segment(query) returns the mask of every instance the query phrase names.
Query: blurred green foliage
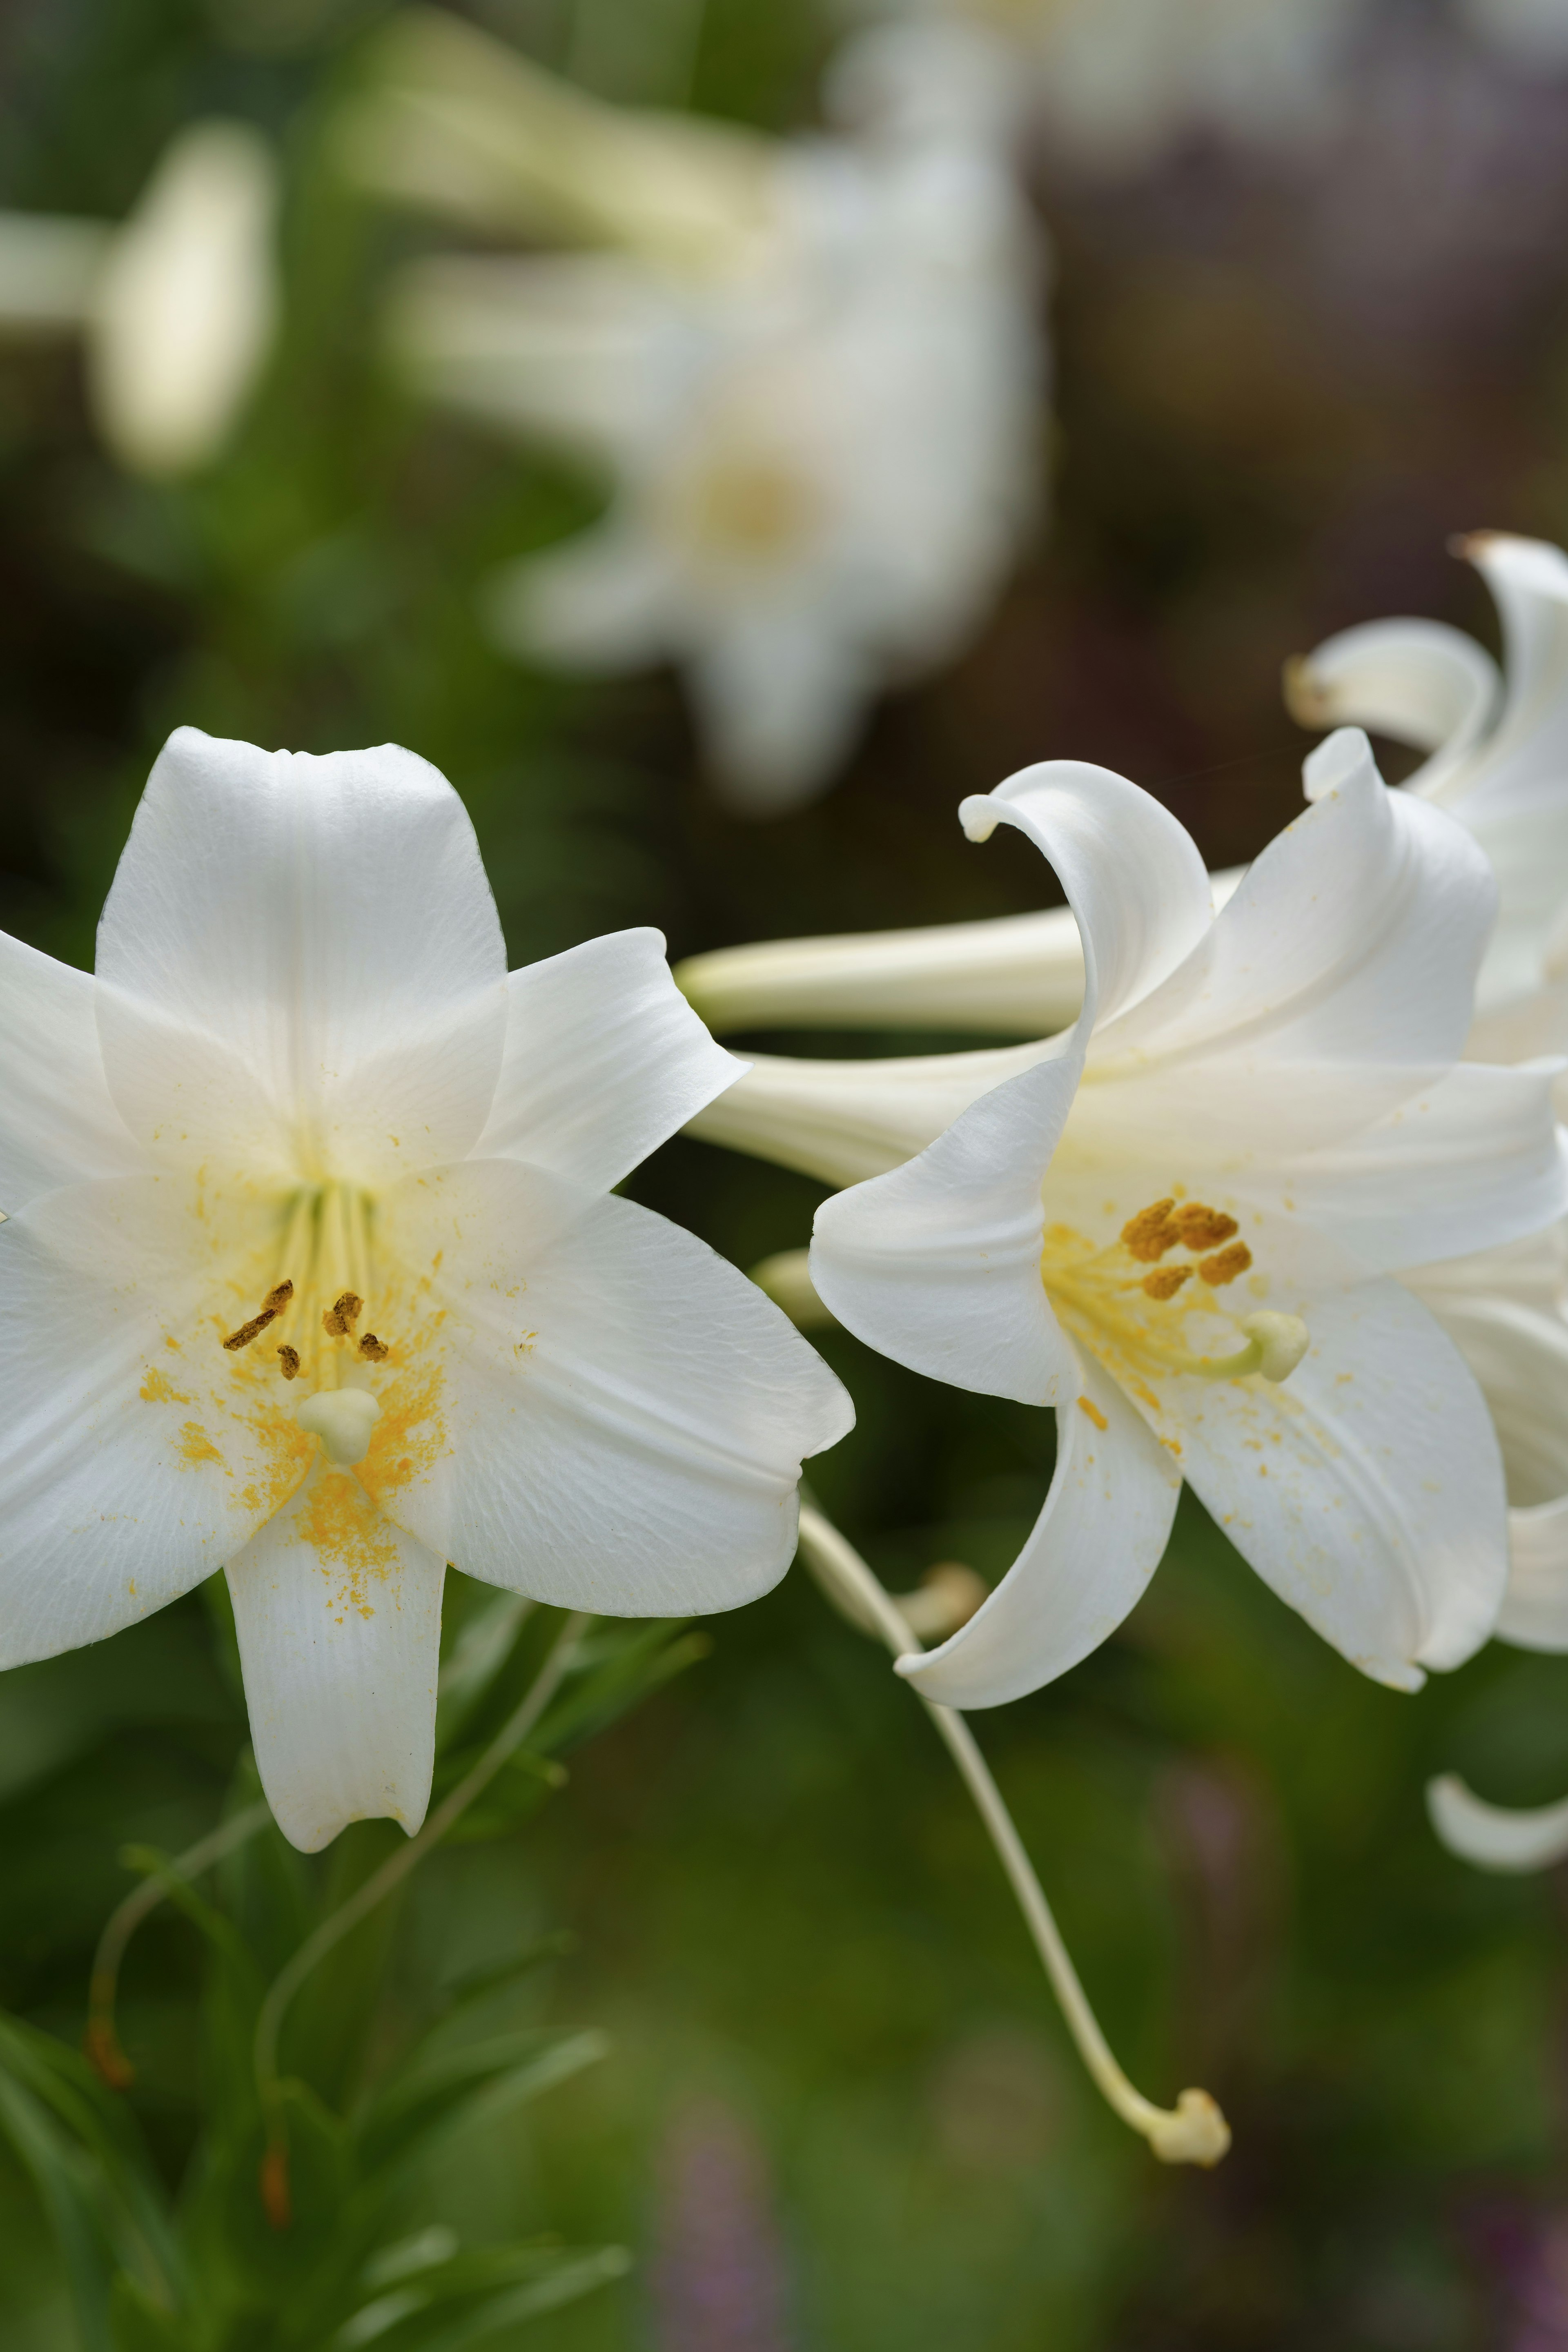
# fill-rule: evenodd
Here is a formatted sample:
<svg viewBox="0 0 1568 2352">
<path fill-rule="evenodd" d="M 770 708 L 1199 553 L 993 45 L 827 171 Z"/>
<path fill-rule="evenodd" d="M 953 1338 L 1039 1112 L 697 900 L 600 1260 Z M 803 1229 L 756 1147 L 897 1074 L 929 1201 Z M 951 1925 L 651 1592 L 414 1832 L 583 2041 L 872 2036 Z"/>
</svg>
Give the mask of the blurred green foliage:
<svg viewBox="0 0 1568 2352">
<path fill-rule="evenodd" d="M 682 2189 L 681 2120 L 714 2102 L 754 2147 L 755 2264 L 776 2261 L 788 2342 L 861 2352 L 1465 2352 L 1510 2341 L 1515 2273 L 1561 2206 L 1567 2138 L 1562 1885 L 1470 1874 L 1429 1838 L 1421 1784 L 1450 1766 L 1503 1801 L 1543 1801 L 1568 1786 L 1564 1666 L 1497 1647 L 1413 1701 L 1368 1685 L 1269 1597 L 1189 1505 L 1163 1570 L 1121 1636 L 1058 1685 L 979 1725 L 1117 2048 L 1152 2095 L 1203 2081 L 1233 2118 L 1237 2149 L 1214 2177 L 1163 2175 L 1081 2082 L 979 1828 L 910 1695 L 801 1580 L 710 1632 L 712 1659 L 656 1691 L 693 1648 L 669 1628 L 603 1631 L 553 1716 L 405 1891 L 312 1978 L 289 2023 L 298 2238 L 266 2224 L 247 2028 L 265 1981 L 397 1840 L 372 1823 L 306 1863 L 268 1831 L 148 1922 L 127 1960 L 120 2023 L 137 2083 L 111 2095 L 76 2059 L 96 1937 L 129 1885 L 121 1849 L 182 1852 L 248 1793 L 231 1637 L 212 1589 L 103 1645 L 0 1680 L 0 2331 L 7 2349 L 458 2342 L 470 2320 L 561 2352 L 675 2344 L 682 2277 L 711 2254 Z M 1007 911 L 1035 902 L 1039 876 L 1018 844 L 957 853 L 954 803 L 1026 759 L 1063 751 L 1119 765 L 1171 800 L 1215 865 L 1249 855 L 1295 808 L 1300 743 L 1277 707 L 1278 663 L 1331 626 L 1399 608 L 1489 625 L 1444 534 L 1479 522 L 1559 537 L 1567 526 L 1568 275 L 1551 177 L 1512 182 L 1465 246 L 1422 255 L 1412 229 L 1480 112 L 1372 121 L 1332 192 L 1197 152 L 1142 193 L 1075 188 L 1036 159 L 1058 258 L 1059 498 L 1047 532 L 982 644 L 950 677 L 889 701 L 837 793 L 781 825 L 751 829 L 709 802 L 668 678 L 572 686 L 503 662 L 474 615 L 484 573 L 592 512 L 594 485 L 413 406 L 380 362 L 378 295 L 390 266 L 431 232 L 367 206 L 332 172 L 327 124 L 382 0 L 20 0 L 0 25 L 0 203 L 118 216 L 191 114 L 228 110 L 276 135 L 287 163 L 285 334 L 232 451 L 204 478 L 170 489 L 126 481 L 94 446 L 69 347 L 0 351 L 0 921 L 79 963 L 152 755 L 175 722 L 315 751 L 391 738 L 441 764 L 471 807 L 517 961 L 625 922 L 659 922 L 678 953 L 748 937 Z M 896 1589 L 943 1557 L 1000 1573 L 1036 1512 L 1050 1468 L 1047 1417 L 936 1389 L 831 1337 L 860 1425 L 815 1473 L 826 1505 Z M 700 106 L 782 130 L 805 121 L 834 26 L 801 0 L 490 0 L 487 24 L 617 99 Z M 636 1188 L 742 1264 L 806 1238 L 810 1184 L 678 1142 Z M 452 1579 L 442 1788 L 512 1706 L 550 1622 L 542 1612 L 486 1665 L 476 1590 Z M 607 2274 L 559 2245 L 636 2248 L 632 2284 L 545 2313 L 550 2291 Z M 609 2032 L 609 2060 L 530 2105 L 543 2053 L 586 2054 L 582 2019 Z M 571 1745 L 573 1780 L 552 1802 L 536 1762 Z M 1371 271 L 1374 224 L 1398 260 L 1397 299 Z M 393 2178 L 393 2137 L 419 2124 L 417 2166 Z M 331 2335 L 368 2305 L 385 2332 Z"/>
</svg>

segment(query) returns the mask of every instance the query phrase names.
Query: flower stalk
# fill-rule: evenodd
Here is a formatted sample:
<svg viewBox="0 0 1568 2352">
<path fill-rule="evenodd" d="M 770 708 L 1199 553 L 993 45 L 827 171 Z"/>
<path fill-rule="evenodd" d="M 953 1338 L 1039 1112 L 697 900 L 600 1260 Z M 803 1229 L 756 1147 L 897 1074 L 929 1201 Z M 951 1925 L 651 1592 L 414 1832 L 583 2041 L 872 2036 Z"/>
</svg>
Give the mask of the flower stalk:
<svg viewBox="0 0 1568 2352">
<path fill-rule="evenodd" d="M 1119 2064 L 1094 2014 L 1042 1887 L 1005 1801 L 962 1714 L 921 1696 L 922 1705 L 950 1750 L 1002 1863 L 1077 2048 L 1096 2085 L 1117 2116 L 1143 2137 L 1161 2161 L 1214 2167 L 1231 2145 L 1231 2132 L 1216 2102 L 1204 2089 L 1184 2089 L 1173 2110 L 1163 2109 L 1139 2093 Z M 816 1509 L 803 1506 L 800 1516 L 801 1555 L 831 1600 L 858 1623 L 872 1622 L 896 1660 L 920 1652 L 922 1646 L 890 1596 L 846 1538 Z"/>
</svg>

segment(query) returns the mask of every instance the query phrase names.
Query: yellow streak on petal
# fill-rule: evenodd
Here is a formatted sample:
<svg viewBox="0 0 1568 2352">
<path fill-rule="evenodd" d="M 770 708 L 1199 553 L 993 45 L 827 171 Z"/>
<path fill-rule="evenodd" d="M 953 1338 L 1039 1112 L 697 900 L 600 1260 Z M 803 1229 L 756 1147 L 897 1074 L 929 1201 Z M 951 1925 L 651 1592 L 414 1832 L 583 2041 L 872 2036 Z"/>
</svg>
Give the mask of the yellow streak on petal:
<svg viewBox="0 0 1568 2352">
<path fill-rule="evenodd" d="M 300 1536 L 313 1548 L 324 1570 L 342 1580 L 330 1605 L 342 1612 L 354 1611 L 364 1618 L 375 1613 L 369 1591 L 398 1568 L 398 1551 L 394 1533 L 356 1477 L 344 1470 L 326 1472 L 310 1488 L 299 1517 Z"/>
<path fill-rule="evenodd" d="M 157 1366 L 149 1367 L 139 1391 L 140 1397 L 147 1402 L 160 1402 L 187 1403 L 192 1401 L 186 1391 L 180 1391 Z"/>
<path fill-rule="evenodd" d="M 201 1423 L 192 1420 L 183 1424 L 179 1451 L 180 1458 L 184 1466 L 195 1467 L 207 1462 L 213 1462 L 226 1469 L 223 1457 Z"/>
</svg>

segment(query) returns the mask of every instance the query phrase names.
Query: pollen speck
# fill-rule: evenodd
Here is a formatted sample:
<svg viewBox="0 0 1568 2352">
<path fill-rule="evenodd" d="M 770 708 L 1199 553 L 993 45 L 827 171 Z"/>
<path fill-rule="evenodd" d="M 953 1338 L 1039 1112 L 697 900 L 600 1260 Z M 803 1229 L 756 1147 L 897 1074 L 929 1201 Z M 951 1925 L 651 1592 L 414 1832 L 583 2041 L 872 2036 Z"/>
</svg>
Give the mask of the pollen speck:
<svg viewBox="0 0 1568 2352">
<path fill-rule="evenodd" d="M 186 1402 L 190 1401 L 185 1393 L 179 1391 L 161 1370 L 154 1366 L 149 1368 L 138 1393 L 142 1400 L 151 1402 Z"/>
<path fill-rule="evenodd" d="M 181 1459 L 186 1466 L 195 1467 L 210 1461 L 223 1466 L 223 1457 L 200 1422 L 193 1420 L 183 1424 L 180 1450 Z"/>
<path fill-rule="evenodd" d="M 1108 1420 L 1097 1404 L 1086 1395 L 1080 1394 L 1077 1401 L 1079 1409 L 1098 1429 L 1104 1433 L 1108 1428 Z"/>
<path fill-rule="evenodd" d="M 1137 1213 L 1121 1229 L 1121 1240 L 1131 1255 L 1141 1262 L 1154 1264 L 1181 1238 L 1170 1214 L 1174 1206 L 1174 1195 L 1152 1203 Z"/>
<path fill-rule="evenodd" d="M 1247 1269 L 1252 1262 L 1250 1250 L 1245 1243 L 1237 1243 L 1202 1261 L 1199 1269 L 1202 1279 L 1212 1287 L 1221 1286 L 1232 1281 Z"/>
<path fill-rule="evenodd" d="M 1140 1286 L 1151 1298 L 1162 1302 L 1171 1299 L 1190 1277 L 1193 1270 L 1189 1265 L 1160 1267 L 1142 1277 Z"/>
</svg>

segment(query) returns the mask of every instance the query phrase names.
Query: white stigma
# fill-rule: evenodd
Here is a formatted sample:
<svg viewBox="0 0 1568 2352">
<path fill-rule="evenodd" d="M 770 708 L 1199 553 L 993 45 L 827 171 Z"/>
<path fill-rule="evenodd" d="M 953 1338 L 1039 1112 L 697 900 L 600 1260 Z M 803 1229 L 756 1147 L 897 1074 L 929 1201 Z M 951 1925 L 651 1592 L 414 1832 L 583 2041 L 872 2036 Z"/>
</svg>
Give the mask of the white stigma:
<svg viewBox="0 0 1568 2352">
<path fill-rule="evenodd" d="M 295 1418 L 300 1428 L 320 1437 L 328 1458 L 339 1466 L 353 1467 L 363 1461 L 369 1449 L 372 1433 L 382 1409 L 378 1399 L 368 1390 L 348 1388 L 316 1392 L 299 1406 Z"/>
<path fill-rule="evenodd" d="M 1269 1382 L 1283 1382 L 1297 1367 L 1310 1347 L 1310 1332 L 1306 1322 L 1295 1315 L 1264 1311 L 1241 1318 L 1239 1328 L 1259 1350 L 1256 1370 Z"/>
</svg>

